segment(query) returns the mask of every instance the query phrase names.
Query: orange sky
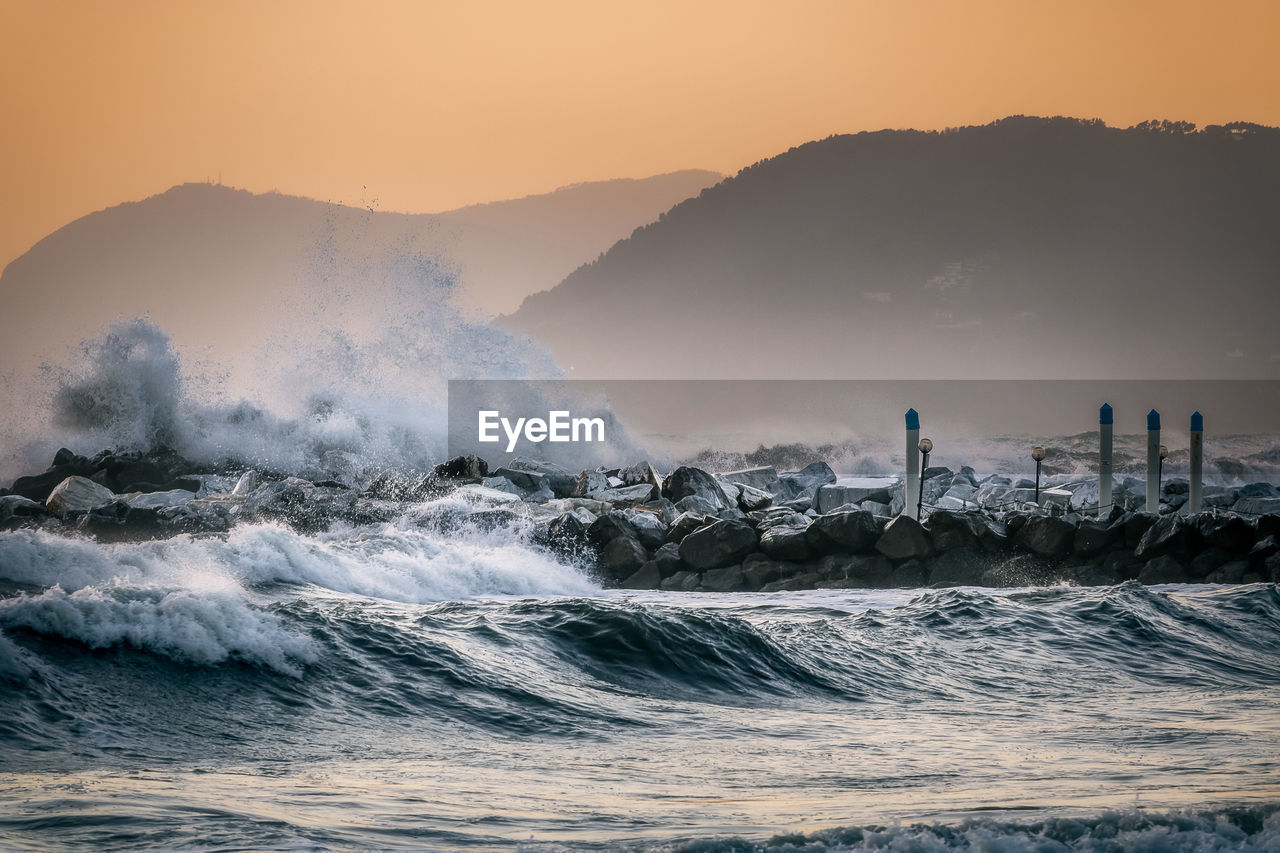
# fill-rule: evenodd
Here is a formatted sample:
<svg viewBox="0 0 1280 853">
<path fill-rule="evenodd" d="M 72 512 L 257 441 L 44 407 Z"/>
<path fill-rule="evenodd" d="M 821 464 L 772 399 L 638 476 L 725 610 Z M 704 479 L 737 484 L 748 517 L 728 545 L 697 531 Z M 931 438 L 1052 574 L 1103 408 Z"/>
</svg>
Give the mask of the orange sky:
<svg viewBox="0 0 1280 853">
<path fill-rule="evenodd" d="M 887 127 L 933 128 L 975 123 L 1014 113 L 1099 117 L 1121 127 L 1149 118 L 1177 118 L 1205 124 L 1241 119 L 1280 126 L 1280 2 L 1196 2 L 997 0 L 790 2 L 378 2 L 171 2 L 0 2 L 0 266 L 44 235 L 86 212 L 161 191 L 176 183 L 220 176 L 228 184 L 411 211 L 429 211 L 543 191 L 566 183 L 700 167 L 729 172 L 807 140 L 835 133 Z"/>
</svg>

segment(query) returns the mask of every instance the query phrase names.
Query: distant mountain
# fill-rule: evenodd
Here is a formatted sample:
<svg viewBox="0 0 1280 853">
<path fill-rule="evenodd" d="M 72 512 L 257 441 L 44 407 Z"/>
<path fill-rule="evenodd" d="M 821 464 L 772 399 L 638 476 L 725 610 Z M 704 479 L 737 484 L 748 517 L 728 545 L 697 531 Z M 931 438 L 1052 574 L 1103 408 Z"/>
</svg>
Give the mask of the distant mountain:
<svg viewBox="0 0 1280 853">
<path fill-rule="evenodd" d="M 531 296 L 503 323 L 550 348 L 558 362 L 583 377 L 936 378 L 1058 377 L 1065 378 L 1280 378 L 1280 130 L 1242 123 L 1196 130 L 1184 123 L 1151 122 L 1121 131 L 1094 121 L 1013 117 L 987 125 L 939 132 L 889 131 L 829 137 L 756 164 L 672 209 L 551 289 Z"/>
<path fill-rule="evenodd" d="M 374 211 L 274 193 L 258 194 L 212 184 L 186 184 L 149 198 L 92 213 L 52 233 L 6 267 L 0 277 L 0 363 L 6 371 L 59 353 L 96 333 L 107 321 L 147 313 L 187 351 L 210 351 L 216 360 L 245 356 L 245 348 L 297 323 L 309 303 L 322 298 L 353 314 L 381 288 L 423 285 L 413 278 L 448 279 L 440 294 L 461 306 L 490 313 L 512 310 L 528 293 L 547 288 L 633 230 L 722 177 L 714 172 L 691 170 L 637 180 L 626 179 L 574 185 L 550 193 L 436 214 L 414 215 Z"/>
</svg>

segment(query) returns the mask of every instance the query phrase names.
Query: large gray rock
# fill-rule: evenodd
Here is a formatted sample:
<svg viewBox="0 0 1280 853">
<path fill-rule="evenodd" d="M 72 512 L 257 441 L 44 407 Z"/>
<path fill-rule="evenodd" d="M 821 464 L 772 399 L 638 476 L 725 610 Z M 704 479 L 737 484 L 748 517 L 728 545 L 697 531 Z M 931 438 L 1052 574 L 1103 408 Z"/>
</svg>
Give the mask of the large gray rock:
<svg viewBox="0 0 1280 853">
<path fill-rule="evenodd" d="M 635 532 L 636 537 L 648 550 L 656 550 L 666 543 L 668 528 L 656 514 L 641 511 L 629 510 L 623 510 L 623 515 L 627 518 Z"/>
<path fill-rule="evenodd" d="M 607 543 L 601 551 L 598 567 L 605 577 L 620 581 L 631 576 L 648 561 L 648 555 L 644 547 L 634 538 L 627 536 L 620 536 Z"/>
<path fill-rule="evenodd" d="M 1280 514 L 1280 497 L 1241 497 L 1231 508 L 1232 512 L 1250 515 Z"/>
<path fill-rule="evenodd" d="M 875 545 L 876 550 L 893 560 L 903 560 L 925 557 L 932 553 L 932 547 L 926 532 L 919 522 L 907 515 L 900 515 L 890 521 L 885 527 Z"/>
<path fill-rule="evenodd" d="M 1185 583 L 1189 581 L 1189 575 L 1185 567 L 1175 558 L 1169 555 L 1164 555 L 1148 561 L 1143 567 L 1138 577 L 1139 582 L 1146 584 Z"/>
<path fill-rule="evenodd" d="M 720 520 L 685 537 L 680 543 L 680 556 L 685 563 L 698 572 L 740 563 L 758 547 L 756 532 L 745 522 L 730 520 Z"/>
<path fill-rule="evenodd" d="M 486 461 L 472 454 L 465 456 L 460 456 L 434 466 L 433 473 L 439 478 L 477 481 L 489 475 L 489 467 Z"/>
<path fill-rule="evenodd" d="M 645 503 L 658 497 L 658 488 L 652 485 L 645 483 L 642 484 L 603 489 L 589 493 L 587 497 L 594 500 L 618 504 L 630 504 Z"/>
<path fill-rule="evenodd" d="M 675 519 L 670 526 L 666 537 L 668 542 L 678 544 L 688 535 L 698 529 L 706 527 L 715 517 L 696 512 L 684 512 Z"/>
<path fill-rule="evenodd" d="M 773 500 L 772 495 L 766 491 L 745 485 L 735 484 L 739 491 L 737 498 L 739 508 L 745 512 L 758 511 L 771 505 Z"/>
<path fill-rule="evenodd" d="M 939 587 L 962 586 L 983 586 L 984 574 L 992 565 L 982 554 L 972 547 L 954 549 L 938 555 L 929 563 L 929 582 L 931 586 Z"/>
<path fill-rule="evenodd" d="M 85 511 L 111 504 L 117 500 L 117 496 L 109 489 L 83 476 L 72 476 L 66 478 L 53 488 L 45 502 L 45 506 L 52 512 Z"/>
<path fill-rule="evenodd" d="M 613 511 L 599 517 L 588 528 L 587 533 L 589 541 L 596 546 L 601 547 L 611 540 L 621 537 L 628 537 L 639 540 L 635 528 L 625 514 L 619 511 Z"/>
<path fill-rule="evenodd" d="M 928 527 L 931 541 L 935 551 L 946 551 L 958 548 L 971 548 L 979 546 L 980 523 L 970 513 L 961 513 L 945 510 L 936 510 L 928 517 Z"/>
<path fill-rule="evenodd" d="M 1105 521 L 1089 520 L 1081 523 L 1076 530 L 1073 540 L 1072 550 L 1075 554 L 1083 556 L 1093 556 L 1110 550 L 1118 545 L 1123 544 L 1123 529 L 1114 526 Z"/>
<path fill-rule="evenodd" d="M 591 470 L 583 470 L 579 475 L 576 483 L 571 493 L 571 497 L 585 497 L 591 493 L 600 491 L 610 488 L 608 477 L 603 472 Z"/>
<path fill-rule="evenodd" d="M 700 589 L 704 591 L 715 592 L 732 592 L 746 589 L 746 579 L 742 567 L 737 565 L 727 567 L 707 570 L 702 575 Z"/>
<path fill-rule="evenodd" d="M 637 590 L 651 590 L 659 588 L 662 578 L 658 565 L 655 561 L 648 561 L 620 584 L 621 588 Z"/>
<path fill-rule="evenodd" d="M 731 501 L 718 481 L 707 472 L 691 466 L 681 466 L 670 473 L 663 482 L 662 495 L 679 505 L 681 500 L 687 497 L 697 497 L 707 501 L 718 510 L 737 509 L 736 501 Z"/>
<path fill-rule="evenodd" d="M 827 513 L 838 507 L 848 504 L 858 504 L 868 500 L 886 504 L 891 501 L 890 490 L 886 487 L 858 487 L 829 484 L 820 486 L 817 490 L 814 502 L 814 507 L 820 513 Z"/>
<path fill-rule="evenodd" d="M 723 482 L 735 483 L 764 491 L 775 497 L 781 493 L 781 485 L 778 474 L 772 466 L 761 467 L 729 472 L 719 475 L 719 479 Z"/>
<path fill-rule="evenodd" d="M 688 570 L 684 570 L 662 580 L 659 589 L 671 591 L 692 591 L 698 588 L 701 577 L 700 573 Z"/>
<path fill-rule="evenodd" d="M 1199 533 L 1197 525 L 1193 520 L 1181 515 L 1165 515 L 1154 522 L 1142 536 L 1134 552 L 1137 559 L 1149 561 L 1163 555 L 1172 555 L 1181 559 L 1189 559 L 1190 554 L 1198 550 Z"/>
<path fill-rule="evenodd" d="M 1239 516 L 1206 516 L 1200 520 L 1200 534 L 1205 546 L 1217 547 L 1232 553 L 1242 554 L 1250 551 L 1255 541 L 1255 527 Z"/>
<path fill-rule="evenodd" d="M 744 560 L 742 568 L 748 589 L 759 590 L 767 584 L 798 574 L 801 567 L 796 563 L 772 559 L 760 553 L 753 553 Z"/>
<path fill-rule="evenodd" d="M 776 525 L 763 528 L 760 537 L 760 550 L 774 560 L 783 561 L 803 561 L 809 559 L 814 554 L 806 536 L 806 526 Z"/>
<path fill-rule="evenodd" d="M 618 476 L 627 486 L 643 485 L 647 484 L 655 487 L 661 491 L 662 479 L 654 467 L 647 461 L 641 461 L 620 471 Z"/>
<path fill-rule="evenodd" d="M 875 547 L 880 530 L 874 516 L 870 513 L 859 510 L 830 513 L 817 518 L 807 527 L 806 536 L 809 544 L 814 551 L 821 554 L 869 552 Z"/>
<path fill-rule="evenodd" d="M 538 460 L 525 457 L 515 457 L 505 467 L 512 470 L 530 472 L 543 475 L 545 484 L 552 492 L 556 498 L 563 498 L 571 496 L 577 486 L 577 476 L 568 469 L 555 463 L 544 460 Z"/>
<path fill-rule="evenodd" d="M 1028 518 L 1018 531 L 1014 538 L 1017 545 L 1044 557 L 1058 559 L 1070 555 L 1076 531 L 1075 526 L 1060 518 L 1036 515 Z"/>
</svg>

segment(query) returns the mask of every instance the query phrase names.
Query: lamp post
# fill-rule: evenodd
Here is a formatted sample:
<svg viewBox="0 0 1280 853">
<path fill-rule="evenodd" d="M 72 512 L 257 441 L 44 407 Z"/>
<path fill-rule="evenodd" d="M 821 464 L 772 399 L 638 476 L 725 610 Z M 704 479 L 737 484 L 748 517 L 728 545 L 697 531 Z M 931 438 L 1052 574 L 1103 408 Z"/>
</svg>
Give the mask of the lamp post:
<svg viewBox="0 0 1280 853">
<path fill-rule="evenodd" d="M 1035 496 L 1035 503 L 1039 506 L 1040 496 L 1041 465 L 1045 456 L 1045 449 L 1041 446 L 1033 447 L 1032 456 L 1036 463 Z"/>
<path fill-rule="evenodd" d="M 918 444 L 918 449 L 922 455 L 921 470 L 921 480 L 918 491 L 918 498 L 916 519 L 920 520 L 922 514 L 923 494 L 923 474 L 928 466 L 928 458 L 933 448 L 933 444 L 931 440 L 927 438 L 922 438 Z"/>
</svg>

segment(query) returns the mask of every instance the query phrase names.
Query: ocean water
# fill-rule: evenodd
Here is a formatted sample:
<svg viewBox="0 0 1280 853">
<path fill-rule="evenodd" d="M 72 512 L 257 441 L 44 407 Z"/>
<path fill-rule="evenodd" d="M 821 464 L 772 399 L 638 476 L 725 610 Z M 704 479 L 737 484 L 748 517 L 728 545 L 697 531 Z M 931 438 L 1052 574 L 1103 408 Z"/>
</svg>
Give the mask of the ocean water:
<svg viewBox="0 0 1280 853">
<path fill-rule="evenodd" d="M 589 576 L 525 545 L 522 530 L 440 532 L 419 506 L 394 523 L 307 536 L 273 525 L 241 525 L 224 537 L 107 545 L 30 530 L 0 533 L 0 850 L 831 849 L 1033 851 L 1280 850 L 1280 592 L 1275 585 L 790 592 L 723 595 L 602 590 Z"/>
</svg>

